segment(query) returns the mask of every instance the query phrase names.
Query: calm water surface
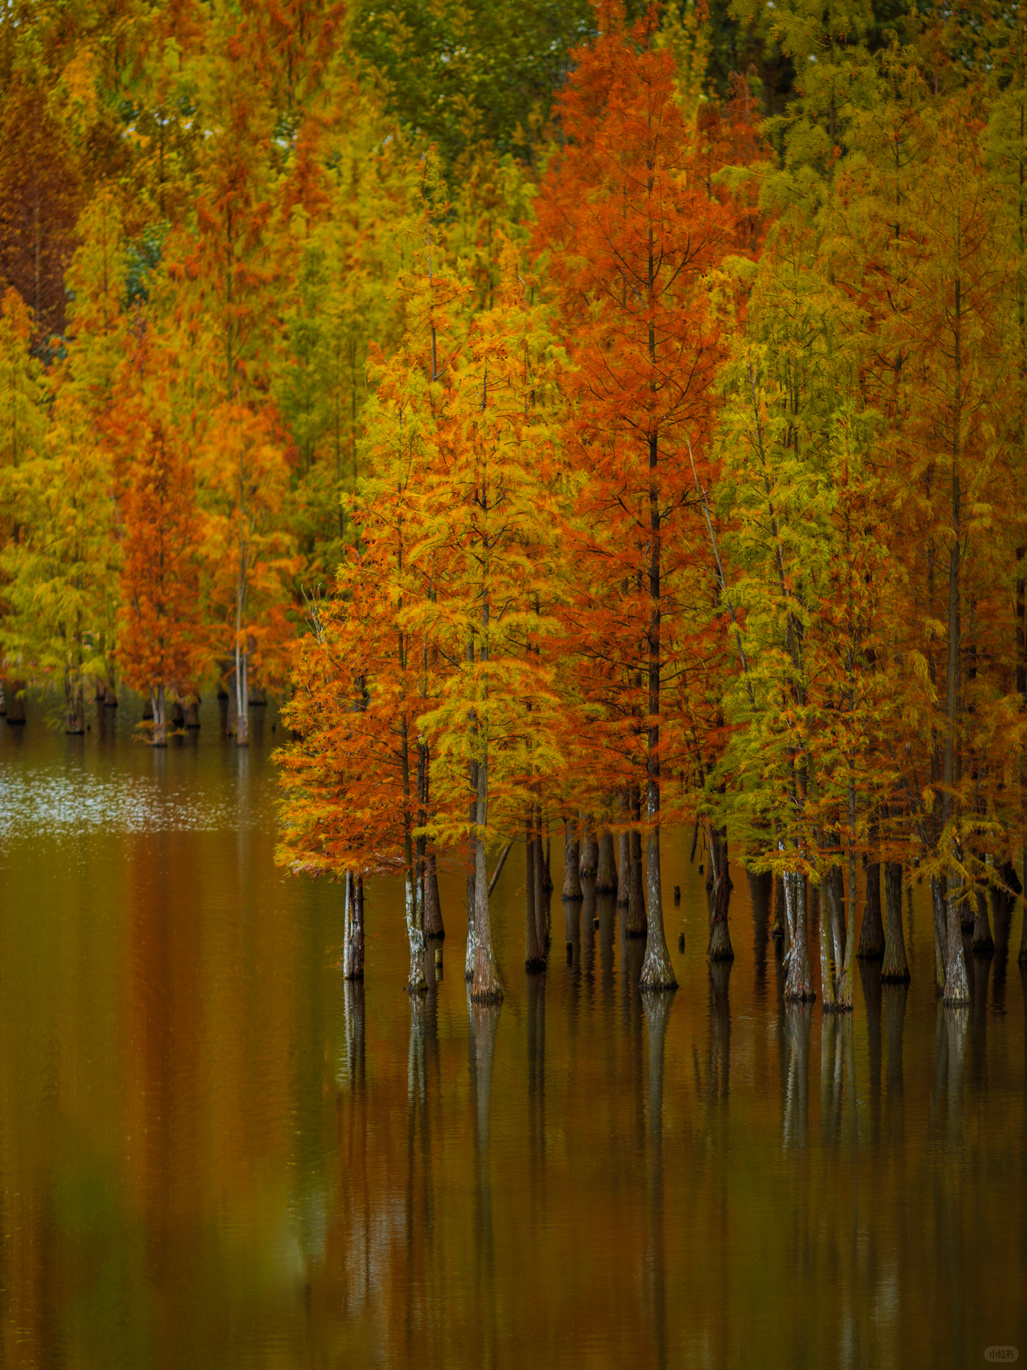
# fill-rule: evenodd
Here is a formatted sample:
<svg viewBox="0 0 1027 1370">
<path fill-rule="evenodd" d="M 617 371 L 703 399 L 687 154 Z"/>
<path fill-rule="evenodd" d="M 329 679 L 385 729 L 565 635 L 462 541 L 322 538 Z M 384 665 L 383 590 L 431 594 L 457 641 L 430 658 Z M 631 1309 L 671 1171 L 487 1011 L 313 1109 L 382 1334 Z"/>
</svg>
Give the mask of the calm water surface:
<svg viewBox="0 0 1027 1370">
<path fill-rule="evenodd" d="M 642 949 L 623 942 L 610 900 L 571 917 L 554 898 L 550 971 L 530 981 L 523 974 L 523 858 L 511 857 L 496 893 L 495 928 L 508 996 L 500 1009 L 469 1009 L 463 978 L 462 872 L 442 880 L 448 935 L 443 978 L 420 1004 L 406 998 L 400 890 L 384 880 L 369 889 L 366 985 L 344 986 L 337 967 L 342 917 L 338 887 L 287 878 L 274 867 L 273 713 L 255 715 L 254 746 L 242 754 L 224 738 L 213 701 L 199 733 L 156 755 L 131 736 L 138 707 L 97 715 L 86 739 L 64 739 L 31 711 L 27 730 L 0 725 L 0 1360 L 4 1367 L 588 1367 L 983 1367 L 986 1347 L 1015 1346 L 1027 1358 L 1025 986 L 1015 962 L 1022 912 L 1013 913 L 1012 952 L 972 966 L 973 1007 L 947 1014 L 935 1004 L 928 913 L 917 891 L 906 932 L 914 981 L 907 992 L 864 975 L 851 1020 L 783 1007 L 773 947 L 738 868 L 730 919 L 737 961 L 714 982 L 707 971 L 701 877 L 687 868 L 691 833 L 668 839 L 665 887 L 682 886 L 681 908 L 667 907 L 668 938 L 681 987 L 673 998 L 644 1006 L 633 987 Z"/>
</svg>

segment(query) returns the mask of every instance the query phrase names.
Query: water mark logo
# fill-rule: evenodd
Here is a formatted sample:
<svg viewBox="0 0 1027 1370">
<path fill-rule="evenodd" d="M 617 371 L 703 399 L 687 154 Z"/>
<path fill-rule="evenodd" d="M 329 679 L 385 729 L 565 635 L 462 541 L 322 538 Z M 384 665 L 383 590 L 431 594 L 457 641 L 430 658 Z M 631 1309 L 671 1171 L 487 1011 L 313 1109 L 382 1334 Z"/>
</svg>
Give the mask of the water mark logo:
<svg viewBox="0 0 1027 1370">
<path fill-rule="evenodd" d="M 1014 1346 L 990 1346 L 984 1350 L 984 1357 L 987 1362 L 1005 1364 L 1017 1361 L 1019 1357 L 1019 1349 Z"/>
</svg>

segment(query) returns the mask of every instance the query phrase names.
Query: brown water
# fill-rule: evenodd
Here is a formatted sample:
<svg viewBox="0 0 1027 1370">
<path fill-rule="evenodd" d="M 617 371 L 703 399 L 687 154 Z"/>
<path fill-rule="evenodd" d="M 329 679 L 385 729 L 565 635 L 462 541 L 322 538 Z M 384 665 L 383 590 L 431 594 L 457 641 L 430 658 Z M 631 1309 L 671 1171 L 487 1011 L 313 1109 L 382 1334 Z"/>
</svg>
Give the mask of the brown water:
<svg viewBox="0 0 1027 1370">
<path fill-rule="evenodd" d="M 495 926 L 508 997 L 500 1009 L 469 1009 L 462 973 L 461 874 L 442 881 L 448 935 L 443 979 L 422 1004 L 407 999 L 399 888 L 383 881 L 369 889 L 366 985 L 344 986 L 337 968 L 341 926 L 339 888 L 285 877 L 274 866 L 273 716 L 256 715 L 254 745 L 243 754 L 221 736 L 214 704 L 200 733 L 157 755 L 131 738 L 131 705 L 78 741 L 44 729 L 35 712 L 26 731 L 0 725 L 0 1357 L 3 1367 L 575 1367 L 958 1367 L 984 1365 L 986 1347 L 1014 1346 L 1027 1358 L 1025 1147 L 1027 1136 L 1024 988 L 1015 960 L 1022 912 L 1013 914 L 1013 954 L 972 966 L 974 1002 L 968 1014 L 942 1013 L 934 998 L 928 919 L 918 893 L 907 931 L 913 982 L 908 991 L 864 978 L 850 1020 L 782 1006 L 775 955 L 738 869 L 730 919 L 737 961 L 715 985 L 707 972 L 701 877 L 687 868 L 690 833 L 667 841 L 666 889 L 682 885 L 682 907 L 667 907 L 668 936 L 681 989 L 648 1007 L 632 988 L 641 948 L 624 946 L 610 902 L 583 911 L 565 939 L 564 909 L 554 898 L 551 964 L 545 978 L 523 975 L 523 860 L 512 857 L 497 890 Z"/>
</svg>

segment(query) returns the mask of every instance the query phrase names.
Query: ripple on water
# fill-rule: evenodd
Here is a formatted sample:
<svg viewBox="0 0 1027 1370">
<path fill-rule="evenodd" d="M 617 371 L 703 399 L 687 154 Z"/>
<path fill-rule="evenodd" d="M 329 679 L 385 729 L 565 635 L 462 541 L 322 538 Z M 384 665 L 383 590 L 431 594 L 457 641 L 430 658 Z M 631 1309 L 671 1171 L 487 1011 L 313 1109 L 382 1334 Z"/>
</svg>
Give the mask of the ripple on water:
<svg viewBox="0 0 1027 1370">
<path fill-rule="evenodd" d="M 248 818 L 238 800 L 198 797 L 184 789 L 170 788 L 151 777 L 60 772 L 36 768 L 15 771 L 0 766 L 0 840 L 66 834 L 70 831 L 96 830 L 130 832 L 167 831 L 206 831 L 245 824 Z"/>
</svg>

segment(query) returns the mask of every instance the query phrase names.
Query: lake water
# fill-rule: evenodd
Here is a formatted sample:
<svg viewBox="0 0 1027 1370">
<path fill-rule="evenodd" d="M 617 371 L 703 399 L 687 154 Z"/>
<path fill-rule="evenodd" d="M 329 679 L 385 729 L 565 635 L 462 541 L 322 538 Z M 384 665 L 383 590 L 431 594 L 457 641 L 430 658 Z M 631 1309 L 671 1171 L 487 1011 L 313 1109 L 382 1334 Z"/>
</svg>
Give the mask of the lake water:
<svg viewBox="0 0 1027 1370">
<path fill-rule="evenodd" d="M 730 925 L 737 960 L 714 983 L 706 966 L 702 877 L 688 866 L 691 833 L 668 837 L 664 887 L 682 886 L 682 904 L 665 912 L 680 990 L 645 1006 L 634 988 L 642 948 L 623 942 L 611 900 L 571 918 L 554 896 L 551 962 L 545 977 L 524 976 L 523 854 L 512 854 L 495 894 L 496 943 L 507 992 L 501 1008 L 470 1009 L 463 979 L 462 870 L 442 875 L 445 970 L 425 1001 L 408 999 L 400 888 L 387 880 L 368 886 L 366 984 L 347 987 L 339 973 L 340 887 L 287 877 L 275 867 L 274 710 L 254 710 L 254 745 L 242 753 L 224 736 L 215 700 L 204 705 L 202 730 L 156 754 L 132 736 L 138 705 L 97 714 L 82 740 L 46 728 L 32 704 L 28 728 L 0 727 L 0 1361 L 9 1367 L 520 1367 L 903 1367 L 984 1367 L 987 1348 L 1014 1347 L 1027 1358 L 1027 1088 L 1023 978 L 1016 964 L 1022 908 L 1012 915 L 1012 951 L 971 966 L 972 1008 L 947 1014 L 935 1003 L 928 909 L 918 890 L 907 918 L 911 987 L 882 987 L 867 970 L 849 1019 L 784 1006 L 773 947 L 736 863 Z"/>
</svg>

